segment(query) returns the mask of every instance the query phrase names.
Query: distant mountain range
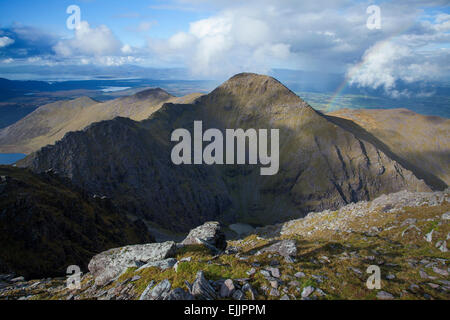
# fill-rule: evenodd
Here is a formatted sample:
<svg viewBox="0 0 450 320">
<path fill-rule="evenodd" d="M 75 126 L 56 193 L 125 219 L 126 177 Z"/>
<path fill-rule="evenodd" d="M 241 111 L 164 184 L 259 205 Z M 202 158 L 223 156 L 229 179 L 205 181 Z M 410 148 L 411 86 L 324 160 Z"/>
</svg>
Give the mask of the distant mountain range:
<svg viewBox="0 0 450 320">
<path fill-rule="evenodd" d="M 400 155 L 394 145 L 404 138 L 380 134 L 346 119 L 319 113 L 274 78 L 253 74 L 238 74 L 207 95 L 190 97 L 181 103 L 170 102 L 171 97 L 159 90 L 157 96 L 170 103 L 154 104 L 154 92 L 144 92 L 141 96 L 146 103 L 137 103 L 135 111 L 124 115 L 130 100 L 123 104 L 89 104 L 86 109 L 93 107 L 114 111 L 107 116 L 123 115 L 114 119 L 93 123 L 81 131 L 69 132 L 60 140 L 33 153 L 17 164 L 37 172 L 52 171 L 71 180 L 74 184 L 90 193 L 108 197 L 122 210 L 135 218 L 142 218 L 151 226 L 181 233 L 208 220 L 219 220 L 228 224 L 238 221 L 258 225 L 274 223 L 300 217 L 311 211 L 337 208 L 351 202 L 372 199 L 380 195 L 402 190 L 427 191 L 446 188 L 444 179 L 448 172 L 444 167 L 430 170 L 427 165 L 421 165 L 410 156 L 402 158 L 409 151 L 421 152 L 422 145 L 412 143 Z M 280 128 L 280 172 L 273 176 L 259 176 L 259 166 L 175 165 L 170 160 L 170 133 L 177 128 L 186 128 L 191 131 L 194 120 L 202 120 L 205 128 L 217 128 L 223 131 L 227 128 Z M 435 130 L 433 135 L 447 134 L 448 121 L 436 119 L 433 126 L 442 126 L 443 131 Z M 441 138 L 443 151 L 447 150 L 445 136 Z M 127 99 L 140 102 L 139 95 Z M 419 127 L 422 119 L 418 117 L 415 124 Z M 439 155 L 435 163 L 441 163 L 443 158 Z M 401 118 L 402 112 L 392 111 Z M 393 125 L 380 128 L 392 129 Z"/>
<path fill-rule="evenodd" d="M 39 107 L 51 103 L 84 97 L 89 97 L 97 101 L 106 101 L 121 97 L 125 97 L 146 89 L 160 87 L 164 88 L 173 95 L 178 96 L 188 95 L 194 92 L 208 92 L 218 84 L 213 81 L 173 80 L 131 79 L 112 79 L 82 80 L 48 81 L 10 80 L 0 78 L 0 129 L 15 123 Z"/>
<path fill-rule="evenodd" d="M 9 66 L 0 66 L 0 129 L 13 124 L 40 106 L 54 102 L 87 96 L 99 102 L 129 95 L 149 87 L 159 87 L 176 96 L 182 96 L 195 92 L 208 93 L 225 79 L 223 78 L 205 80 L 194 76 L 187 69 L 173 68 L 165 69 L 147 68 L 129 65 L 115 67 L 85 66 L 65 66 L 63 70 L 58 66 L 24 66 L 19 69 Z M 450 117 L 450 83 L 396 83 L 396 88 L 400 91 L 408 92 L 412 95 L 393 98 L 381 89 L 362 88 L 348 85 L 346 75 L 283 69 L 272 69 L 269 74 L 283 82 L 287 87 L 301 96 L 308 98 L 308 102 L 314 107 L 329 111 L 344 107 L 355 108 L 393 108 L 404 107 L 419 113 L 446 117 Z"/>
<path fill-rule="evenodd" d="M 79 80 L 85 80 L 94 79 L 98 80 L 136 78 L 140 78 L 164 80 L 199 80 L 198 77 L 193 77 L 187 68 L 157 68 L 143 67 L 135 65 L 107 66 L 95 65 L 64 65 L 63 67 L 55 65 L 54 66 L 44 65 L 24 65 L 20 67 L 2 65 L 0 68 L 0 75 L 5 78 L 19 80 L 49 80 L 58 81 L 78 79 Z"/>
<path fill-rule="evenodd" d="M 188 103 L 200 95 L 195 93 L 187 96 L 177 98 L 158 88 L 145 90 L 128 97 L 119 98 L 102 103 L 94 100 L 88 97 L 83 97 L 67 101 L 60 101 L 39 107 L 39 108 L 14 124 L 6 128 L 0 130 L 0 153 L 23 153 L 27 154 L 37 150 L 46 145 L 55 143 L 58 140 L 62 139 L 67 132 L 81 130 L 90 124 L 96 122 L 103 120 L 109 120 L 119 116 L 127 117 L 139 121 L 147 118 L 165 102 Z"/>
</svg>

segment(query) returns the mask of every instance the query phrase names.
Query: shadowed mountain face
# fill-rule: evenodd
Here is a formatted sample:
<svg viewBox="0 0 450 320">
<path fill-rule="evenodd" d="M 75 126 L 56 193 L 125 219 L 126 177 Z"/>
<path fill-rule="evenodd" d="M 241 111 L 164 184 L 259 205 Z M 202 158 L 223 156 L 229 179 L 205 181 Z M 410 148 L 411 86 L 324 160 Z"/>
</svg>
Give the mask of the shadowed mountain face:
<svg viewBox="0 0 450 320">
<path fill-rule="evenodd" d="M 131 222 L 124 214 L 119 212 L 108 199 L 96 199 L 75 187 L 71 186 L 70 182 L 48 173 L 34 174 L 28 170 L 4 166 L 0 166 L 0 273 L 14 272 L 27 277 L 57 276 L 66 275 L 66 268 L 70 265 L 80 265 L 85 270 L 90 259 L 93 255 L 104 250 L 122 245 L 150 242 L 154 239 L 148 232 L 143 222 Z"/>
<path fill-rule="evenodd" d="M 342 109 L 328 114 L 334 120 L 351 130 L 351 127 L 366 135 L 368 139 L 387 153 L 395 153 L 392 158 L 398 157 L 403 166 L 412 170 L 420 177 L 436 189 L 445 189 L 450 183 L 450 170 L 449 166 L 450 152 L 450 120 L 434 116 L 424 116 L 406 109 L 377 110 L 365 109 L 354 110 Z"/>
<path fill-rule="evenodd" d="M 208 94 L 197 99 L 193 104 L 165 104 L 145 121 L 137 122 L 130 119 L 120 118 L 93 124 L 82 131 L 69 133 L 54 145 L 45 147 L 23 160 L 20 165 L 29 167 L 38 172 L 52 168 L 61 175 L 68 177 L 77 185 L 91 192 L 111 197 L 121 207 L 131 213 L 172 231 L 185 231 L 208 220 L 216 219 L 229 223 L 237 221 L 260 225 L 273 223 L 303 216 L 308 212 L 341 207 L 350 202 L 373 199 L 381 194 L 402 190 L 417 191 L 430 191 L 429 187 L 413 173 L 355 132 L 350 131 L 330 121 L 273 78 L 252 74 L 238 74 Z M 178 128 L 185 128 L 192 132 L 194 120 L 203 120 L 203 129 L 218 128 L 223 132 L 229 128 L 279 129 L 280 155 L 280 168 L 278 174 L 271 176 L 260 176 L 260 165 L 174 165 L 170 159 L 171 150 L 175 143 L 170 140 L 171 133 Z"/>
<path fill-rule="evenodd" d="M 51 144 L 63 138 L 67 132 L 81 130 L 92 123 L 104 120 L 109 120 L 119 116 L 126 117 L 139 121 L 145 119 L 155 111 L 161 107 L 164 102 L 190 103 L 200 94 L 192 94 L 185 97 L 175 97 L 160 88 L 143 90 L 142 91 L 128 97 L 124 97 L 101 103 L 86 97 L 82 97 L 74 100 L 58 102 L 42 106 L 27 116 L 16 123 L 6 128 L 0 130 L 0 152 L 5 153 L 23 153 L 27 154 L 37 150 L 46 145 Z"/>
</svg>

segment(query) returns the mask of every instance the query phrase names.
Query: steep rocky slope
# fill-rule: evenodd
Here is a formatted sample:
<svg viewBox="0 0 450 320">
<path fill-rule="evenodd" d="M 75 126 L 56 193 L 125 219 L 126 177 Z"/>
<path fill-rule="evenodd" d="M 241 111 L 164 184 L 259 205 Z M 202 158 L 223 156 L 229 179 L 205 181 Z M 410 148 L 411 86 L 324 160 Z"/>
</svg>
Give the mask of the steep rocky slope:
<svg viewBox="0 0 450 320">
<path fill-rule="evenodd" d="M 142 222 L 132 222 L 121 212 L 116 209 L 108 199 L 93 198 L 77 188 L 71 186 L 70 182 L 59 178 L 50 173 L 45 173 L 37 175 L 27 170 L 0 165 L 0 273 L 14 272 L 27 277 L 35 277 L 65 275 L 67 266 L 75 264 L 80 266 L 86 270 L 87 264 L 92 255 L 112 247 L 128 244 L 148 242 L 154 240 Z"/>
<path fill-rule="evenodd" d="M 240 74 L 233 77 L 210 93 L 195 100 L 194 104 L 176 104 L 166 103 L 147 120 L 137 122 L 130 119 L 120 118 L 93 124 L 82 131 L 69 133 L 54 145 L 45 147 L 20 162 L 20 166 L 28 166 L 39 173 L 52 168 L 60 175 L 70 178 L 74 183 L 90 192 L 108 196 L 129 213 L 173 231 L 183 232 L 208 220 L 219 220 L 226 223 L 238 221 L 259 225 L 274 223 L 302 216 L 313 210 L 335 209 L 351 202 L 372 199 L 382 194 L 401 190 L 418 191 L 429 191 L 430 187 L 412 172 L 361 136 L 327 119 L 275 79 L 266 76 L 251 74 Z M 172 163 L 170 155 L 174 143 L 170 143 L 170 135 L 175 128 L 187 128 L 191 133 L 194 120 L 202 120 L 204 129 L 217 128 L 223 131 L 228 128 L 280 129 L 280 171 L 274 176 L 260 176 L 259 165 L 185 165 L 177 166 Z"/>
<path fill-rule="evenodd" d="M 27 116 L 16 123 L 6 128 L 0 130 L 0 152 L 7 153 L 23 153 L 28 154 L 56 141 L 62 139 L 67 132 L 81 130 L 90 124 L 99 121 L 112 119 L 118 116 L 127 117 L 138 121 L 145 119 L 156 110 L 160 108 L 164 102 L 189 103 L 196 99 L 201 94 L 193 94 L 183 97 L 175 97 L 160 88 L 148 89 L 137 93 L 131 96 L 118 98 L 107 102 L 100 103 L 87 97 L 84 97 L 68 101 L 62 101 L 42 106 Z"/>
<path fill-rule="evenodd" d="M 450 153 L 450 119 L 433 116 L 426 116 L 418 114 L 406 109 L 362 109 L 356 110 L 342 109 L 326 114 L 342 124 L 360 131 L 366 131 L 366 136 L 370 139 L 369 134 L 373 143 L 381 148 L 383 144 L 386 149 L 400 157 L 406 163 L 402 164 L 416 172 L 421 171 L 420 175 L 430 183 L 441 189 L 450 184 L 450 169 L 449 165 Z"/>
<path fill-rule="evenodd" d="M 73 289 L 67 287 L 65 278 L 33 280 L 16 279 L 12 281 L 12 275 L 0 276 L 0 299 L 35 299 L 168 300 L 202 300 L 206 299 L 249 300 L 372 299 L 437 299 L 448 300 L 450 296 L 450 262 L 447 246 L 450 236 L 450 195 L 448 190 L 444 192 L 424 193 L 401 192 L 382 196 L 370 202 L 351 204 L 336 211 L 329 210 L 310 214 L 305 218 L 263 228 L 242 239 L 229 241 L 225 250 L 215 249 L 214 245 L 221 247 L 222 231 L 218 223 L 208 223 L 193 230 L 190 235 L 195 235 L 197 243 L 186 241 L 182 243 L 166 242 L 116 248 L 94 256 L 89 264 L 89 273 L 81 275 L 80 287 Z M 380 287 L 371 289 L 366 285 L 373 272 L 366 271 L 371 267 L 380 267 Z"/>
</svg>

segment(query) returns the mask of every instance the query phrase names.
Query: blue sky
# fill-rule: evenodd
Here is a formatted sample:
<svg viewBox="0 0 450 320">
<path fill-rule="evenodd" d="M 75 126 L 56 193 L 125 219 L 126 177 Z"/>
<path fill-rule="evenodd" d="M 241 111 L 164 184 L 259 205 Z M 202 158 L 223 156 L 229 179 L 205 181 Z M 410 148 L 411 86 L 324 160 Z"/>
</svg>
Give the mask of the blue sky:
<svg viewBox="0 0 450 320">
<path fill-rule="evenodd" d="M 184 67 L 200 77 L 225 76 L 244 71 L 265 73 L 274 68 L 283 68 L 346 74 L 354 86 L 381 88 L 391 95 L 403 94 L 396 89 L 396 81 L 411 82 L 448 79 L 450 60 L 450 10 L 447 0 L 352 1 L 348 0 L 166 0 L 138 0 L 128 1 L 86 0 L 82 1 L 44 0 L 39 1 L 17 0 L 12 1 L 0 0 L 0 68 L 28 65 L 40 66 L 89 65 L 113 66 L 129 64 L 152 67 Z M 69 5 L 79 5 L 81 12 L 81 23 L 76 30 L 69 30 L 66 26 L 67 15 L 66 10 Z M 380 28 L 370 29 L 366 26 L 369 15 L 366 11 L 370 5 L 377 5 L 380 10 Z"/>
<path fill-rule="evenodd" d="M 146 36 L 153 36 L 157 38 L 165 38 L 179 31 L 187 29 L 190 22 L 206 18 L 214 11 L 207 7 L 191 6 L 187 5 L 183 6 L 173 5 L 166 1 L 132 0 L 133 1 L 103 0 L 88 1 L 58 0 L 31 1 L 27 0 L 0 0 L 0 22 L 3 27 L 15 24 L 28 25 L 38 27 L 49 33 L 54 33 L 64 36 L 70 36 L 70 32 L 66 27 L 67 14 L 65 9 L 74 3 L 81 8 L 82 20 L 86 20 L 92 25 L 98 25 L 105 24 L 119 37 L 132 45 L 143 45 Z M 135 30 L 140 23 L 154 23 L 148 33 L 139 35 Z"/>
</svg>

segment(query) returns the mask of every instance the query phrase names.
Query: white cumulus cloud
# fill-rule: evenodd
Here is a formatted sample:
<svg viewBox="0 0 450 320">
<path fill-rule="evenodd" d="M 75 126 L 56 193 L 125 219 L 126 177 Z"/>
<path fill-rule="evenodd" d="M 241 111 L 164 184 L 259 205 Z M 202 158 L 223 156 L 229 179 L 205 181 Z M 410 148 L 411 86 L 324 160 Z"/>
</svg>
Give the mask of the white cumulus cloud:
<svg viewBox="0 0 450 320">
<path fill-rule="evenodd" d="M 0 48 L 8 46 L 14 43 L 15 42 L 14 39 L 12 39 L 8 37 L 4 36 L 5 37 L 0 37 Z"/>
<path fill-rule="evenodd" d="M 402 59 L 411 55 L 411 51 L 406 47 L 390 42 L 385 43 L 378 43 L 366 51 L 361 62 L 350 68 L 348 74 L 350 78 L 350 84 L 355 84 L 359 86 L 368 87 L 375 89 L 382 87 L 387 91 L 393 90 L 396 80 L 399 76 L 400 71 L 403 66 L 399 63 Z"/>
<path fill-rule="evenodd" d="M 79 27 L 75 29 L 75 34 L 74 38 L 59 41 L 54 47 L 55 52 L 63 57 L 82 56 L 98 56 L 96 57 L 118 54 L 123 47 L 121 41 L 117 39 L 110 29 L 105 24 L 92 29 L 86 21 L 82 21 Z"/>
<path fill-rule="evenodd" d="M 380 3 L 382 21 L 380 30 L 369 30 L 366 24 L 368 17 L 366 9 L 374 1 L 322 0 L 284 0 L 280 1 L 260 0 L 172 0 L 174 4 L 198 6 L 208 5 L 218 9 L 207 18 L 191 22 L 187 30 L 177 32 L 167 39 L 150 38 L 148 42 L 148 56 L 156 63 L 187 65 L 194 74 L 205 76 L 216 75 L 222 78 L 240 71 L 265 72 L 273 68 L 284 68 L 335 73 L 350 73 L 354 85 L 376 88 L 383 88 L 388 92 L 394 92 L 398 80 L 409 82 L 441 76 L 446 68 L 438 68 L 449 55 L 442 45 L 450 42 L 450 15 L 437 11 L 431 15 L 425 14 L 423 8 L 431 6 L 441 6 L 446 0 L 425 0 L 385 2 Z M 385 44 L 382 50 L 378 49 L 381 43 Z"/>
<path fill-rule="evenodd" d="M 449 29 L 445 24 L 449 21 L 450 15 L 441 14 L 434 16 L 434 22 L 424 21 L 416 24 L 412 31 L 378 42 L 365 51 L 360 61 L 350 66 L 347 73 L 351 85 L 375 89 L 382 88 L 388 94 L 394 97 L 410 95 L 407 91 L 398 89 L 399 82 L 406 83 L 447 80 L 450 73 L 450 48 L 440 47 L 440 43 L 450 43 L 450 33 L 441 31 Z"/>
<path fill-rule="evenodd" d="M 160 57 L 165 55 L 165 59 L 181 60 L 188 65 L 194 74 L 210 76 L 221 75 L 228 76 L 240 71 L 247 70 L 259 72 L 266 72 L 271 69 L 271 64 L 278 59 L 283 60 L 290 56 L 290 44 L 280 39 L 272 32 L 270 24 L 260 18 L 243 15 L 234 10 L 228 10 L 206 19 L 199 20 L 191 23 L 187 32 L 180 32 L 175 34 L 166 41 L 149 41 L 150 51 Z"/>
</svg>

